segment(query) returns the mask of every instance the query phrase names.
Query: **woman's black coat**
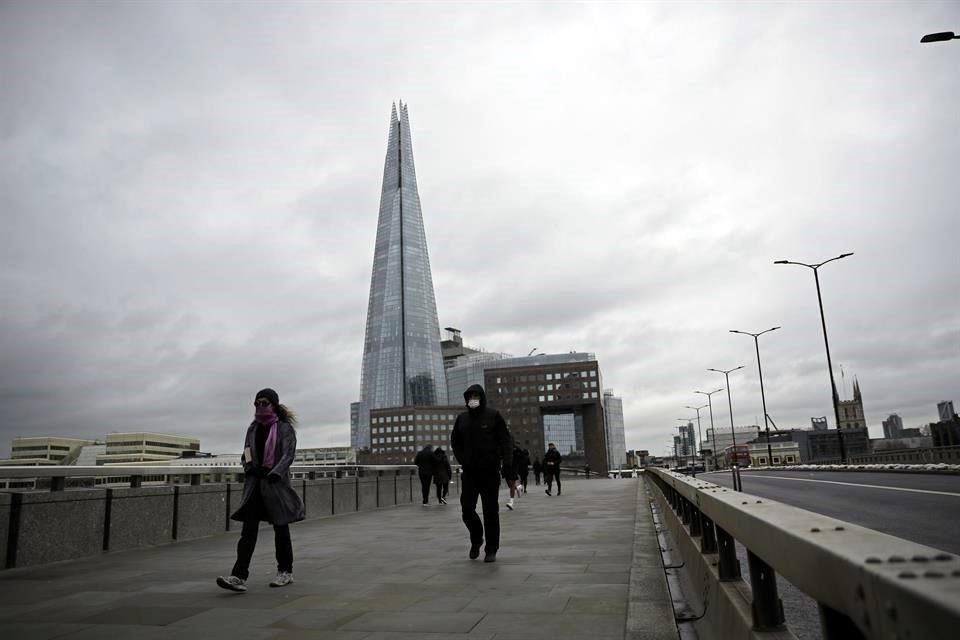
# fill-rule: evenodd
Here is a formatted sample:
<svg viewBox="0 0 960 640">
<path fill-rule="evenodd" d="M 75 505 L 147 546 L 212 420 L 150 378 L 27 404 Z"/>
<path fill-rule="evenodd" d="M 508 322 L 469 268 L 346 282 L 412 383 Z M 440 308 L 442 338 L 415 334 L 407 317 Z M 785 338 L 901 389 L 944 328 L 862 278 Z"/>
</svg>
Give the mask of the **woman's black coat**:
<svg viewBox="0 0 960 640">
<path fill-rule="evenodd" d="M 289 469 L 295 457 L 297 440 L 294 428 L 286 422 L 278 422 L 277 447 L 274 464 L 266 477 L 259 477 L 256 472 L 261 466 L 262 452 L 256 450 L 256 421 L 248 427 L 243 451 L 250 450 L 251 460 L 243 459 L 245 479 L 240 507 L 230 516 L 233 520 L 244 521 L 245 511 L 255 491 L 259 491 L 263 499 L 264 511 L 261 515 L 260 520 L 277 525 L 282 525 L 303 520 L 305 516 L 304 505 L 298 494 L 291 488 Z"/>
</svg>

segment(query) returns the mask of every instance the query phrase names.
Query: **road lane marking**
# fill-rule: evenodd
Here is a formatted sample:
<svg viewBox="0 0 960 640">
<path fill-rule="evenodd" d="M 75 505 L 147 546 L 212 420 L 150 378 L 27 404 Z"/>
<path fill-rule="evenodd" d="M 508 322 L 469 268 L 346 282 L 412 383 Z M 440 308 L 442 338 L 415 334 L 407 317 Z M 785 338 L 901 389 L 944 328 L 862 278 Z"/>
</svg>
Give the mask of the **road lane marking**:
<svg viewBox="0 0 960 640">
<path fill-rule="evenodd" d="M 768 478 L 808 482 L 823 483 L 888 490 L 927 494 L 943 495 L 956 497 L 960 497 L 960 493 L 952 492 L 919 489 L 881 485 L 876 485 L 837 481 L 775 476 L 754 473 L 747 476 L 751 478 Z"/>
</svg>

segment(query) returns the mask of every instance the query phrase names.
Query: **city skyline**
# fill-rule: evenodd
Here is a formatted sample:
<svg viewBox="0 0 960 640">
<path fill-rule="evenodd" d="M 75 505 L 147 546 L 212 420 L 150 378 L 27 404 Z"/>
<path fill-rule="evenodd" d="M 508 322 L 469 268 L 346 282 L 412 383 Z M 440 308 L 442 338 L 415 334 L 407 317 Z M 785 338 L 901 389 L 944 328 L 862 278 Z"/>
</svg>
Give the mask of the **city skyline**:
<svg viewBox="0 0 960 640">
<path fill-rule="evenodd" d="M 920 45 L 922 34 L 957 28 L 956 3 L 812 4 L 679 4 L 499 5 L 288 4 L 62 3 L 9 3 L 0 7 L 0 199 L 0 300 L 1 446 L 17 435 L 93 436 L 112 431 L 144 430 L 195 435 L 206 450 L 231 451 L 240 447 L 256 390 L 270 385 L 301 418 L 298 436 L 303 447 L 348 443 L 349 405 L 358 395 L 387 106 L 402 97 L 416 114 L 418 175 L 440 324 L 461 328 L 471 344 L 506 353 L 590 351 L 602 363 L 604 382 L 623 398 L 627 448 L 659 450 L 683 410 L 723 380 L 705 369 L 745 366 L 730 376 L 735 424 L 764 422 L 752 343 L 728 332 L 782 326 L 760 344 L 767 409 L 779 427 L 807 426 L 811 416 L 833 416 L 814 281 L 806 270 L 772 265 L 776 259 L 816 262 L 852 250 L 856 255 L 823 268 L 820 278 L 834 368 L 858 376 L 870 435 L 880 435 L 882 420 L 897 412 L 907 428 L 937 420 L 936 403 L 960 398 L 960 302 L 952 296 L 960 221 L 955 214 L 960 87 L 954 43 Z M 713 397 L 716 426 L 728 423 L 725 393 Z"/>
</svg>

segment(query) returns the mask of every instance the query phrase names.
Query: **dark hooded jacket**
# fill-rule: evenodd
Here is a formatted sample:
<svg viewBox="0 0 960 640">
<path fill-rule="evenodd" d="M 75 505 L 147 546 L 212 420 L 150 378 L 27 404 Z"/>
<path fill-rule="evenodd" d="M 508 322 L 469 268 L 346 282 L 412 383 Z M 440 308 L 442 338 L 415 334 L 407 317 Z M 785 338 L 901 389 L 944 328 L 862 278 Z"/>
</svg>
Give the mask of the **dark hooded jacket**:
<svg viewBox="0 0 960 640">
<path fill-rule="evenodd" d="M 248 427 L 244 446 L 245 450 L 249 449 L 252 460 L 243 459 L 245 478 L 240 505 L 231 516 L 232 520 L 244 521 L 247 506 L 257 490 L 261 493 L 265 509 L 260 520 L 277 525 L 282 525 L 303 520 L 305 516 L 304 505 L 299 495 L 291 486 L 289 469 L 295 458 L 297 443 L 296 433 L 293 427 L 286 422 L 281 421 L 277 426 L 278 431 L 276 457 L 275 463 L 267 472 L 265 477 L 255 472 L 262 467 L 262 445 L 258 445 L 256 434 L 258 425 L 255 421 Z"/>
<path fill-rule="evenodd" d="M 427 445 L 416 454 L 414 461 L 414 463 L 418 468 L 420 475 L 432 476 L 434 463 L 433 454 L 433 448 L 429 445 Z"/>
<path fill-rule="evenodd" d="M 447 484 L 450 480 L 452 476 L 452 469 L 446 453 L 443 449 L 438 447 L 433 454 L 433 478 L 435 483 L 440 485 Z"/>
<path fill-rule="evenodd" d="M 465 401 L 473 394 L 480 395 L 480 405 L 475 409 L 469 409 L 458 416 L 451 435 L 451 445 L 455 456 L 465 473 L 497 472 L 502 468 L 507 481 L 513 481 L 517 478 L 513 462 L 514 440 L 501 414 L 494 409 L 487 407 L 485 393 L 481 385 L 473 385 L 464 392 Z"/>
</svg>

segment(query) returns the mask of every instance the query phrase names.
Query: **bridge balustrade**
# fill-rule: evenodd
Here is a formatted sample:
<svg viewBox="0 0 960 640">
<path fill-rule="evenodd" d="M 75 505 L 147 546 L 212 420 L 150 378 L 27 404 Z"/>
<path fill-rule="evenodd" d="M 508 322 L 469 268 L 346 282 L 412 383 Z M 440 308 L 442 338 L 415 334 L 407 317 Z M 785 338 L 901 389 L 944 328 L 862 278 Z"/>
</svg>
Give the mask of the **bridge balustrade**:
<svg viewBox="0 0 960 640">
<path fill-rule="evenodd" d="M 9 481 L 30 483 L 26 490 L 0 489 L 0 568 L 13 568 L 81 558 L 100 553 L 146 547 L 212 535 L 240 528 L 240 523 L 231 521 L 229 516 L 238 506 L 242 493 L 243 467 L 233 466 L 118 465 L 87 467 L 64 466 L 0 468 L 0 475 Z M 291 484 L 304 501 L 307 519 L 409 504 L 421 498 L 415 465 L 292 465 Z M 455 472 L 450 488 L 452 496 L 459 495 L 459 474 Z"/>
<path fill-rule="evenodd" d="M 739 626 L 738 632 L 726 628 L 721 637 L 749 637 L 749 633 L 789 633 L 777 589 L 777 574 L 817 601 L 825 640 L 865 638 L 953 638 L 960 627 L 960 558 L 951 554 L 832 518 L 654 467 L 647 471 L 656 488 L 651 492 L 681 551 L 687 570 L 692 573 L 695 585 L 701 577 L 715 586 L 718 595 L 709 606 L 718 608 L 712 620 Z M 746 592 L 736 551 L 736 541 L 747 550 L 750 590 Z"/>
</svg>

